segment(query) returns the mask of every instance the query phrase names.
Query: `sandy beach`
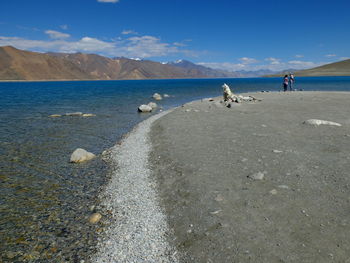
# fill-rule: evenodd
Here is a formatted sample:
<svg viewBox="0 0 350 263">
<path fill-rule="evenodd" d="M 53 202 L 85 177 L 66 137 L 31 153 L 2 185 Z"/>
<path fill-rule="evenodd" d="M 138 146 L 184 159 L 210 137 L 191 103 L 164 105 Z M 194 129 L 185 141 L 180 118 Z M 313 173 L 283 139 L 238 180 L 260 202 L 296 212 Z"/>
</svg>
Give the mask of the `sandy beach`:
<svg viewBox="0 0 350 263">
<path fill-rule="evenodd" d="M 350 110 L 350 93 L 340 92 L 290 92 L 284 93 L 274 92 L 272 93 L 252 93 L 260 102 L 233 103 L 230 109 L 220 103 L 221 98 L 217 98 L 212 101 L 205 100 L 189 103 L 154 121 L 150 134 L 152 148 L 149 159 L 150 175 L 157 183 L 161 210 L 165 212 L 167 224 L 174 235 L 167 236 L 169 244 L 178 250 L 179 262 L 350 262 Z M 319 119 L 338 123 L 342 126 L 324 125 L 311 125 L 304 122 L 310 119 Z"/>
</svg>

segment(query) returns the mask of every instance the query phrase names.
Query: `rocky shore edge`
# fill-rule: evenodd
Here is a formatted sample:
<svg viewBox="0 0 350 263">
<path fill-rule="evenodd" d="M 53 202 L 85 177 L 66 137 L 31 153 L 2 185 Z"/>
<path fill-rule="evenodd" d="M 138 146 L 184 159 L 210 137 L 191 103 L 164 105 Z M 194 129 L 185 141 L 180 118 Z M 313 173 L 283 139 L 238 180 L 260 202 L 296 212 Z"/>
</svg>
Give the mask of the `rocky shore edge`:
<svg viewBox="0 0 350 263">
<path fill-rule="evenodd" d="M 157 184 L 151 176 L 151 173 L 148 167 L 148 158 L 151 147 L 149 137 L 150 128 L 153 122 L 171 111 L 162 112 L 147 119 L 139 124 L 119 143 L 105 152 L 102 157 L 109 162 L 113 170 L 111 180 L 104 191 L 101 196 L 101 205 L 108 214 L 111 219 L 106 228 L 99 238 L 96 254 L 91 256 L 91 262 L 178 262 L 177 255 L 177 251 L 167 243 L 167 237 L 171 234 L 167 224 L 166 217 L 160 206 L 157 191 Z"/>
</svg>

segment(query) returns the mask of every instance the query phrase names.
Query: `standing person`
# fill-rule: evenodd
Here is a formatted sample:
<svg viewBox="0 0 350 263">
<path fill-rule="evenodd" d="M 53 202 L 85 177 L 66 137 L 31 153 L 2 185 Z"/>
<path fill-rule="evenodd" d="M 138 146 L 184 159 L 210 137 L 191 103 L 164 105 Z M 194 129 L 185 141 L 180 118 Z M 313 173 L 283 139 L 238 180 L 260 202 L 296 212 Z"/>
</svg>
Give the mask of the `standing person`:
<svg viewBox="0 0 350 263">
<path fill-rule="evenodd" d="M 290 91 L 294 90 L 293 89 L 293 87 L 295 80 L 294 75 L 291 73 L 290 72 L 289 79 L 289 83 Z"/>
<path fill-rule="evenodd" d="M 286 92 L 288 88 L 289 78 L 288 80 L 288 75 L 285 75 L 283 81 L 283 86 L 284 92 Z"/>
</svg>

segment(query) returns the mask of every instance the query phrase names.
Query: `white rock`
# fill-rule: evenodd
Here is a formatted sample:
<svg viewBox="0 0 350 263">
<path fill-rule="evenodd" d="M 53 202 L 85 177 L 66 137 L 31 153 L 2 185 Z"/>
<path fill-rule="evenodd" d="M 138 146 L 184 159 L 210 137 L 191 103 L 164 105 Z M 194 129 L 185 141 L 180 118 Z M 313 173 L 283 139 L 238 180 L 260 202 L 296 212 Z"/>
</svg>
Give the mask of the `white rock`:
<svg viewBox="0 0 350 263">
<path fill-rule="evenodd" d="M 277 150 L 273 150 L 273 153 L 282 153 L 284 151 Z"/>
<path fill-rule="evenodd" d="M 151 102 L 147 104 L 149 105 L 147 106 L 149 106 L 153 109 L 156 109 L 157 108 L 157 104 L 155 102 Z"/>
<path fill-rule="evenodd" d="M 306 121 L 305 120 L 304 124 L 315 125 L 315 126 L 324 125 L 338 126 L 342 126 L 341 124 L 334 122 L 323 120 L 314 119 L 310 119 Z"/>
<path fill-rule="evenodd" d="M 163 97 L 166 98 L 170 97 L 170 95 L 166 94 L 164 94 Z"/>
<path fill-rule="evenodd" d="M 57 117 L 61 117 L 61 115 L 59 114 L 53 114 L 48 117 L 56 118 Z"/>
<path fill-rule="evenodd" d="M 85 113 L 87 114 L 83 114 L 82 117 L 92 117 L 97 116 L 95 114 Z"/>
<path fill-rule="evenodd" d="M 276 189 L 272 189 L 270 192 L 270 194 L 275 195 L 278 193 Z"/>
<path fill-rule="evenodd" d="M 285 189 L 289 189 L 289 186 L 285 185 L 279 185 L 278 188 Z"/>
<path fill-rule="evenodd" d="M 162 96 L 158 93 L 154 93 L 152 97 L 156 100 L 162 100 Z"/>
<path fill-rule="evenodd" d="M 84 114 L 81 112 L 73 112 L 71 113 L 67 113 L 64 115 L 69 116 L 81 116 Z"/>
<path fill-rule="evenodd" d="M 72 154 L 69 162 L 78 163 L 90 160 L 96 157 L 95 156 L 93 153 L 92 153 L 80 148 L 77 148 Z"/>
<path fill-rule="evenodd" d="M 152 111 L 152 107 L 148 105 L 142 104 L 144 105 L 140 105 L 138 108 L 138 111 L 141 112 L 151 112 Z"/>
<path fill-rule="evenodd" d="M 263 180 L 264 178 L 264 173 L 260 172 L 258 172 L 254 174 L 248 176 L 248 178 L 255 180 Z"/>
<path fill-rule="evenodd" d="M 99 222 L 102 217 L 103 216 L 99 213 L 95 213 L 90 216 L 89 221 L 91 224 L 95 224 Z"/>
</svg>

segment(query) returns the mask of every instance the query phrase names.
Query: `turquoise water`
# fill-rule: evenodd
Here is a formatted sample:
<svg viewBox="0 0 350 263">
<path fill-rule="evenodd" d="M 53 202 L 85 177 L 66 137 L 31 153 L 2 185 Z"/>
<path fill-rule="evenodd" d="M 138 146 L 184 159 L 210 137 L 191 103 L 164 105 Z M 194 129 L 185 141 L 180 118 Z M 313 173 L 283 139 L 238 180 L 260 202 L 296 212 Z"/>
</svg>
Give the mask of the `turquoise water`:
<svg viewBox="0 0 350 263">
<path fill-rule="evenodd" d="M 235 93 L 254 91 L 277 91 L 281 89 L 282 82 L 280 78 L 254 78 L 250 79 L 211 79 L 189 80 L 93 81 L 51 82 L 16 82 L 0 83 L 0 178 L 1 182 L 0 201 L 0 261 L 9 262 L 17 261 L 28 262 L 58 262 L 62 261 L 77 262 L 86 258 L 87 253 L 92 253 L 99 227 L 87 224 L 87 218 L 94 210 L 94 206 L 98 205 L 98 193 L 108 181 L 108 165 L 99 158 L 87 163 L 75 165 L 68 162 L 72 152 L 79 147 L 97 154 L 112 146 L 136 124 L 151 115 L 137 113 L 137 106 L 150 102 L 153 93 L 168 94 L 172 96 L 156 103 L 165 109 L 180 105 L 191 100 L 221 95 L 221 85 L 226 82 Z M 297 78 L 295 88 L 305 90 L 350 91 L 350 77 L 311 77 L 307 78 Z M 50 114 L 63 114 L 77 111 L 96 114 L 96 117 L 85 118 L 81 117 L 71 117 L 49 118 Z"/>
</svg>

